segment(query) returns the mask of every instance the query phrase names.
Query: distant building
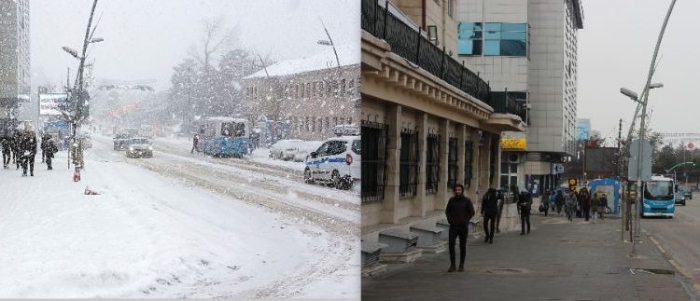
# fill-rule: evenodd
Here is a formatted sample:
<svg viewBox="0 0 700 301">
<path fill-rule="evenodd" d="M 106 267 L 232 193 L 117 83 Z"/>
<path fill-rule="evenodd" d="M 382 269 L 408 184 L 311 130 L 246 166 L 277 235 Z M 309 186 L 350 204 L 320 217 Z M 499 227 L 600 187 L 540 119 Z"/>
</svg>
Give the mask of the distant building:
<svg viewBox="0 0 700 301">
<path fill-rule="evenodd" d="M 587 140 L 591 135 L 590 136 L 591 130 L 591 123 L 590 119 L 577 119 L 576 126 L 576 140 L 579 141 Z"/>
<path fill-rule="evenodd" d="M 333 127 L 340 124 L 350 124 L 359 120 L 360 48 L 358 44 L 337 48 L 340 65 L 339 67 L 333 49 L 329 48 L 319 54 L 304 58 L 279 62 L 243 79 L 243 85 L 246 89 L 243 107 L 248 118 L 254 123 L 261 120 L 281 121 L 289 125 L 288 138 L 311 140 L 321 140 L 334 136 Z"/>
<path fill-rule="evenodd" d="M 0 118 L 15 118 L 17 109 L 20 104 L 24 102 L 29 102 L 29 97 L 31 89 L 30 82 L 30 45 L 29 34 L 30 30 L 29 23 L 29 0 L 22 0 L 10 1 L 2 0 L 0 6 Z"/>
</svg>

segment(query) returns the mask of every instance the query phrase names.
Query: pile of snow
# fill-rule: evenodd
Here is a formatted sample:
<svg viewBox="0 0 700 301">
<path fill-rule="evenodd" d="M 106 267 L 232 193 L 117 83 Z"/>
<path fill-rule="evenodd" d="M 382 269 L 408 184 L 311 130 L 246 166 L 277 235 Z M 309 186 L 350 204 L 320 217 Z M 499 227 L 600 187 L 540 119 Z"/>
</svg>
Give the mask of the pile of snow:
<svg viewBox="0 0 700 301">
<path fill-rule="evenodd" d="M 308 57 L 280 62 L 267 67 L 266 70 L 261 70 L 243 79 L 261 78 L 269 76 L 270 77 L 283 76 L 325 69 L 334 68 L 338 66 L 334 51 L 332 47 L 328 48 L 317 54 Z M 347 66 L 360 64 L 361 60 L 361 50 L 359 44 L 350 44 L 336 47 L 338 58 L 341 66 Z"/>
</svg>

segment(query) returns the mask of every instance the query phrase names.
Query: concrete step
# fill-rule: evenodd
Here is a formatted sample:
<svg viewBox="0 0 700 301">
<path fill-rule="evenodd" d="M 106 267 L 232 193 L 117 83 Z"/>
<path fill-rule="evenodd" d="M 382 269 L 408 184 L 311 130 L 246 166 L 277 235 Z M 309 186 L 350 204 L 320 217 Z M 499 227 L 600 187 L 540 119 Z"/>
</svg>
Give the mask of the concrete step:
<svg viewBox="0 0 700 301">
<path fill-rule="evenodd" d="M 421 225 L 417 224 L 410 227 L 410 232 L 417 234 L 418 236 L 417 246 L 421 247 L 422 246 L 432 245 L 437 242 L 441 241 L 441 235 L 445 230 L 436 226 L 428 225 Z"/>
<path fill-rule="evenodd" d="M 387 247 L 387 245 L 382 243 L 361 241 L 361 256 L 362 264 L 363 268 L 368 267 L 374 264 L 379 262 L 379 256 L 381 253 L 383 248 Z"/>
<path fill-rule="evenodd" d="M 382 249 L 382 253 L 391 253 L 398 254 L 403 253 L 417 246 L 418 239 L 418 235 L 409 231 L 404 231 L 396 229 L 390 229 L 379 232 L 379 243 L 385 244 L 388 246 Z"/>
</svg>

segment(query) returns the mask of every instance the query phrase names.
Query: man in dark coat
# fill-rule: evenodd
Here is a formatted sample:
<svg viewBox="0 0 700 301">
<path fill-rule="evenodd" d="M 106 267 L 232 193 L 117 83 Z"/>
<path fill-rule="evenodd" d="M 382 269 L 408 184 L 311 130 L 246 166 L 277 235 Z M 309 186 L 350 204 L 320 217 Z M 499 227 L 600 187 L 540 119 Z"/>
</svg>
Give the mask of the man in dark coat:
<svg viewBox="0 0 700 301">
<path fill-rule="evenodd" d="M 483 224 L 485 236 L 484 242 L 492 244 L 494 235 L 495 228 L 495 224 L 497 217 L 498 209 L 497 190 L 490 187 L 482 199 L 481 208 L 481 214 L 483 218 Z"/>
<path fill-rule="evenodd" d="M 20 159 L 23 170 L 22 176 L 27 176 L 27 170 L 29 166 L 30 176 L 34 176 L 33 173 L 36 153 L 37 151 L 37 145 L 36 136 L 29 132 L 26 132 L 22 137 L 19 144 L 20 155 Z"/>
<path fill-rule="evenodd" d="M 52 139 L 48 139 L 46 140 L 45 151 L 45 159 L 47 164 L 48 170 L 52 170 L 52 161 L 56 152 L 58 152 L 58 148 L 56 142 Z"/>
<path fill-rule="evenodd" d="M 46 160 L 46 145 L 48 141 L 48 139 L 47 135 L 42 135 L 41 139 L 40 150 L 41 148 L 42 159 L 41 163 L 44 163 Z"/>
<path fill-rule="evenodd" d="M 565 203 L 565 200 L 564 195 L 562 190 L 557 190 L 555 200 L 556 210 L 559 215 L 561 215 L 561 212 L 563 207 Z"/>
<path fill-rule="evenodd" d="M 449 251 L 451 264 L 448 272 L 455 272 L 455 246 L 457 237 L 459 237 L 460 243 L 460 261 L 459 270 L 460 272 L 464 271 L 464 263 L 466 255 L 466 243 L 468 232 L 468 225 L 475 212 L 471 200 L 463 194 L 464 189 L 462 184 L 456 184 L 454 187 L 454 196 L 449 199 L 445 212 L 449 225 L 450 223 L 449 234 Z"/>
<path fill-rule="evenodd" d="M 528 192 L 523 192 L 518 199 L 517 206 L 520 212 L 521 222 L 521 235 L 526 234 L 525 230 L 527 225 L 527 234 L 531 233 L 530 232 L 530 214 L 531 208 L 533 203 L 531 194 Z"/>
<path fill-rule="evenodd" d="M 578 199 L 581 205 L 581 207 L 582 213 L 585 219 L 585 221 L 589 221 L 590 217 L 591 197 L 590 193 L 588 191 L 585 187 L 580 190 Z"/>
<path fill-rule="evenodd" d="M 12 141 L 11 137 L 7 136 L 3 136 L 1 139 L 0 144 L 1 149 L 2 148 L 3 162 L 3 166 L 6 170 L 8 167 L 9 163 L 11 159 L 12 147 Z"/>
<path fill-rule="evenodd" d="M 193 146 L 191 152 L 193 154 L 196 149 L 198 152 L 199 135 L 197 134 L 195 134 L 193 138 Z"/>
</svg>

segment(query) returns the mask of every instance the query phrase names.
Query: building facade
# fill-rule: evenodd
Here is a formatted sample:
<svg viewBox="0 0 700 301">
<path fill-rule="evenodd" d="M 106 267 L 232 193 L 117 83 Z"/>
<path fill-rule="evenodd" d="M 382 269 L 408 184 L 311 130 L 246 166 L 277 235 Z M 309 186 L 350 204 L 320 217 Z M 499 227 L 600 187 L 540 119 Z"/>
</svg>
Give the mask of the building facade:
<svg viewBox="0 0 700 301">
<path fill-rule="evenodd" d="M 512 96 L 528 106 L 528 130 L 526 134 L 514 133 L 505 133 L 503 143 L 504 159 L 501 169 L 511 174 L 500 183 L 503 187 L 516 186 L 520 188 L 539 187 L 551 188 L 559 184 L 553 168 L 556 164 L 568 161 L 576 150 L 577 92 L 577 31 L 583 28 L 583 11 L 579 0 L 462 0 L 457 3 L 458 59 L 490 83 L 495 94 L 504 93 Z"/>
<path fill-rule="evenodd" d="M 493 97 L 488 83 L 456 60 L 457 43 L 441 42 L 456 34 L 454 11 L 450 12 L 453 1 L 441 0 L 436 1 L 406 0 L 389 1 L 389 7 L 385 8 L 385 1 L 362 0 L 362 68 L 361 72 L 362 110 L 361 120 L 362 142 L 362 224 L 363 254 L 370 254 L 374 249 L 371 244 L 381 244 L 394 239 L 410 239 L 414 233 L 431 233 L 444 217 L 445 207 L 455 184 L 464 184 L 465 194 L 473 200 L 477 208 L 482 195 L 489 187 L 498 187 L 500 179 L 498 166 L 500 162 L 499 142 L 502 131 L 523 132 L 525 128 L 523 107 L 510 97 Z M 414 251 L 407 250 L 401 255 L 388 254 L 409 262 Z M 432 240 L 418 242 L 419 247 L 431 246 Z M 437 26 L 431 34 L 428 26 Z M 389 246 L 390 253 L 398 251 Z M 434 32 L 441 33 L 436 40 Z"/>
<path fill-rule="evenodd" d="M 29 35 L 30 29 L 29 24 L 29 0 L 8 1 L 4 0 L 0 2 L 0 26 L 0 118 L 15 118 L 17 108 L 21 103 L 28 102 L 31 90 L 30 81 L 30 44 Z"/>
<path fill-rule="evenodd" d="M 252 123 L 263 119 L 281 121 L 289 125 L 286 139 L 322 140 L 335 136 L 333 129 L 336 125 L 357 123 L 359 119 L 359 105 L 360 67 L 359 46 L 349 47 L 338 48 L 338 56 L 342 59 L 339 67 L 332 50 L 308 58 L 277 63 L 245 78 L 243 86 L 247 89 L 243 107 Z"/>
</svg>

